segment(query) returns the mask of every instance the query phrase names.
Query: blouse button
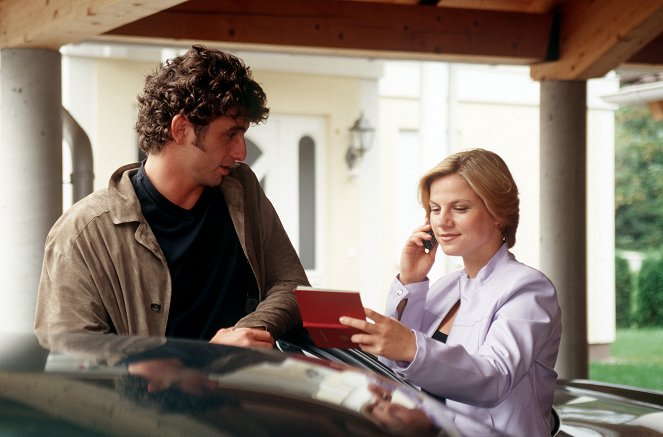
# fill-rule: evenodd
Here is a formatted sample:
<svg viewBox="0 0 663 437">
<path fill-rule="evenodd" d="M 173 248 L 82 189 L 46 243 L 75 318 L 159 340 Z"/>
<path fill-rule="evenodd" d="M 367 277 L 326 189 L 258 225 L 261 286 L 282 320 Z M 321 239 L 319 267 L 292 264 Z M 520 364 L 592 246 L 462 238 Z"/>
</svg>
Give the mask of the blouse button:
<svg viewBox="0 0 663 437">
<path fill-rule="evenodd" d="M 153 312 L 160 312 L 161 308 L 161 305 L 157 303 L 152 303 L 150 307 Z"/>
<path fill-rule="evenodd" d="M 397 296 L 402 296 L 404 292 L 403 291 L 402 289 L 398 289 L 396 293 Z"/>
</svg>

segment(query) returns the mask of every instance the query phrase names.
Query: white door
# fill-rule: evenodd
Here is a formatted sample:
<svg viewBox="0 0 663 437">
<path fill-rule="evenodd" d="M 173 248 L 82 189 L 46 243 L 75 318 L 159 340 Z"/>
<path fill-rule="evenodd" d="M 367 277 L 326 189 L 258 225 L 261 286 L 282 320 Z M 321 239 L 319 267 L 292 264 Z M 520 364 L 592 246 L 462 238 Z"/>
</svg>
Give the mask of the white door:
<svg viewBox="0 0 663 437">
<path fill-rule="evenodd" d="M 323 183 L 324 179 L 322 161 L 325 148 L 326 124 L 324 117 L 316 116 L 294 116 L 271 114 L 267 123 L 249 128 L 246 135 L 248 152 L 247 161 L 257 175 L 268 197 L 272 202 L 291 240 L 301 259 L 311 283 L 316 284 L 323 283 L 322 259 L 324 243 L 323 222 Z"/>
</svg>

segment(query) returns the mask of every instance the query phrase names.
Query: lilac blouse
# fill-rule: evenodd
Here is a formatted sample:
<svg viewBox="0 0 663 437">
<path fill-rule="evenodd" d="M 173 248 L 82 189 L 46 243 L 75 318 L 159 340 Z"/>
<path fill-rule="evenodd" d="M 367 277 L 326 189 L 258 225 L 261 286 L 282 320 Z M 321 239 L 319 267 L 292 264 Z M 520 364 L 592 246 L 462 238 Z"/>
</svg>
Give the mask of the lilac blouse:
<svg viewBox="0 0 663 437">
<path fill-rule="evenodd" d="M 443 277 L 429 287 L 429 280 L 404 286 L 397 278 L 393 283 L 387 299 L 386 316 L 397 317 L 397 305 L 404 299 L 408 300 L 400 320 L 415 332 L 417 348 L 414 360 L 410 363 L 383 360 L 407 380 L 429 392 L 447 399 L 446 404 L 457 412 L 454 421 L 461 431 L 468 435 L 485 435 L 485 430 L 475 429 L 471 422 L 479 421 L 510 436 L 550 436 L 550 419 L 557 374 L 554 369 L 561 336 L 561 313 L 554 286 L 544 273 L 518 262 L 504 244 L 474 278 L 468 278 L 464 271 L 454 272 Z M 431 338 L 446 314 L 459 298 L 461 304 L 446 343 Z"/>
</svg>

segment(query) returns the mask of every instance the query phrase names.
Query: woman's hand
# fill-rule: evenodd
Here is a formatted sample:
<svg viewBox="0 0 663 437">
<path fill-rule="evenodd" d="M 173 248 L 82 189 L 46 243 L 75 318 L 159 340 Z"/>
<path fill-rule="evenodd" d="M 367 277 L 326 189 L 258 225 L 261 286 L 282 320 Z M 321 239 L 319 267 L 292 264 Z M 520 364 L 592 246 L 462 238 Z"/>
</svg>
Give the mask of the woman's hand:
<svg viewBox="0 0 663 437">
<path fill-rule="evenodd" d="M 408 239 L 402 251 L 400 263 L 400 269 L 399 280 L 405 285 L 412 283 L 423 281 L 426 277 L 432 266 L 435 260 L 435 256 L 439 245 L 437 244 L 430 250 L 424 250 L 424 242 L 434 238 L 428 232 L 432 229 L 429 223 L 415 229 Z"/>
<path fill-rule="evenodd" d="M 416 351 L 416 339 L 415 335 L 407 326 L 396 320 L 382 315 L 368 308 L 364 308 L 366 317 L 374 321 L 374 323 L 349 317 L 341 317 L 339 321 L 341 324 L 361 330 L 363 333 L 355 334 L 351 337 L 351 341 L 358 344 L 360 349 L 366 352 L 381 356 L 396 361 L 411 362 L 414 358 Z"/>
</svg>

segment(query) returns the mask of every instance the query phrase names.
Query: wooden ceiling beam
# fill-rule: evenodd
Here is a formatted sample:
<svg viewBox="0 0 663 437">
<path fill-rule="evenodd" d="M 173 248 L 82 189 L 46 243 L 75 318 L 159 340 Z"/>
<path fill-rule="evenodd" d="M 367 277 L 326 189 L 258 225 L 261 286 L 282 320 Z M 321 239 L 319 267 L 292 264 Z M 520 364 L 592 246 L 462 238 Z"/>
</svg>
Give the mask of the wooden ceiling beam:
<svg viewBox="0 0 663 437">
<path fill-rule="evenodd" d="M 528 64 L 545 60 L 552 23 L 551 14 L 484 11 L 417 5 L 390 4 L 358 1 L 262 0 L 222 1 L 212 0 L 193 0 L 110 31 L 106 35 L 121 37 L 174 39 L 208 41 L 232 44 L 244 44 L 297 49 L 338 50 L 347 55 L 356 54 L 378 57 L 437 60 Z"/>
<path fill-rule="evenodd" d="M 657 121 L 662 121 L 663 119 L 663 100 L 656 100 L 658 101 L 653 101 L 647 102 L 647 105 L 650 111 L 650 113 L 653 119 Z"/>
<path fill-rule="evenodd" d="M 532 12 L 548 12 L 555 8 L 562 0 L 437 0 L 437 6 L 448 7 L 454 7 L 470 9 L 485 9 L 507 11 Z"/>
<path fill-rule="evenodd" d="M 623 66 L 629 68 L 635 67 L 644 68 L 656 68 L 660 69 L 663 64 L 663 33 L 662 33 L 628 60 Z"/>
<path fill-rule="evenodd" d="M 575 0 L 562 3 L 560 11 L 559 61 L 531 65 L 531 75 L 534 80 L 583 80 L 603 76 L 631 58 L 663 31 L 663 0 Z"/>
<path fill-rule="evenodd" d="M 34 1 L 16 0 L 0 0 L 0 48 L 48 48 L 57 49 L 65 44 L 79 42 L 125 24 L 155 13 L 183 2 L 183 0 L 154 0 L 150 1 L 124 0 L 49 0 Z"/>
<path fill-rule="evenodd" d="M 417 5 L 419 2 L 419 0 L 367 0 L 352 0 L 355 1 L 362 1 L 366 2 L 383 3 L 401 4 L 410 5 Z"/>
</svg>

